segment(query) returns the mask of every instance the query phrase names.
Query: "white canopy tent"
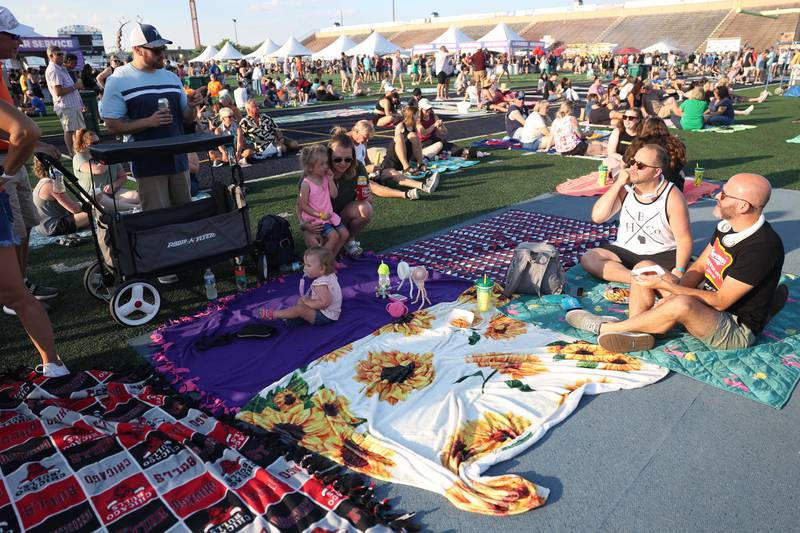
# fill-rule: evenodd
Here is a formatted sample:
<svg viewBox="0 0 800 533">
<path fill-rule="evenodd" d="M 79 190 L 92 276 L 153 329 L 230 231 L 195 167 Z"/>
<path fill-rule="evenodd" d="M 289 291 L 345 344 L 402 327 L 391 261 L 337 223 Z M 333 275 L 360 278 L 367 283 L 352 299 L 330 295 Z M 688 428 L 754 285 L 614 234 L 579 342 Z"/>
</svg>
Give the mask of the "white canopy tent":
<svg viewBox="0 0 800 533">
<path fill-rule="evenodd" d="M 673 47 L 662 41 L 660 41 L 652 45 L 641 50 L 644 53 L 660 53 L 658 54 L 668 53 L 674 49 Z"/>
<path fill-rule="evenodd" d="M 445 46 L 449 51 L 462 50 L 473 50 L 479 47 L 480 43 L 471 39 L 459 29 L 455 26 L 451 26 L 442 34 L 428 44 L 415 45 L 413 48 L 414 53 L 427 53 L 436 51 L 441 46 Z"/>
<path fill-rule="evenodd" d="M 229 41 L 214 55 L 213 59 L 220 61 L 236 60 L 244 58 L 243 56 Z"/>
<path fill-rule="evenodd" d="M 274 57 L 278 58 L 302 56 L 311 56 L 312 52 L 298 41 L 295 37 L 292 36 L 279 48 L 266 56 L 269 57 Z"/>
<path fill-rule="evenodd" d="M 402 48 L 389 41 L 377 32 L 373 31 L 366 39 L 354 47 L 346 51 L 346 55 L 350 56 L 357 55 L 370 55 L 368 56 L 378 55 L 382 56 L 392 54 L 396 51 L 405 52 Z"/>
<path fill-rule="evenodd" d="M 356 43 L 346 35 L 340 35 L 335 41 L 326 47 L 312 54 L 313 59 L 333 60 L 340 59 L 342 54 L 356 46 Z"/>
<path fill-rule="evenodd" d="M 251 53 L 244 56 L 244 59 L 259 61 L 266 57 L 268 57 L 271 53 L 279 48 L 277 44 L 273 42 L 270 38 L 267 38 L 258 48 Z"/>
<path fill-rule="evenodd" d="M 529 41 L 524 39 L 507 25 L 504 23 L 500 23 L 489 32 L 479 39 L 483 48 L 493 52 L 511 52 L 518 50 L 534 49 L 538 46 L 544 48 L 544 43 L 537 41 Z"/>
<path fill-rule="evenodd" d="M 218 49 L 214 46 L 210 45 L 200 54 L 194 58 L 189 60 L 189 63 L 204 63 L 210 60 L 218 53 Z"/>
</svg>

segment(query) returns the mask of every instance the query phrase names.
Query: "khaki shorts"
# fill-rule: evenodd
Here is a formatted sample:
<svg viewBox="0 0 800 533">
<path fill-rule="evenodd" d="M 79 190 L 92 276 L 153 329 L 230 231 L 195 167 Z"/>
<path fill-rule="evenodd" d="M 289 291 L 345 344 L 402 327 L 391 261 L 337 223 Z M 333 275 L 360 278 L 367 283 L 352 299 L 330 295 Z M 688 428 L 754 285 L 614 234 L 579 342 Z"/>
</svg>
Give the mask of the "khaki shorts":
<svg viewBox="0 0 800 533">
<path fill-rule="evenodd" d="M 28 175 L 25 165 L 5 184 L 5 190 L 8 194 L 13 216 L 13 231 L 15 236 L 22 240 L 28 238 L 31 229 L 39 224 L 39 215 L 33 201 L 32 189 L 31 189 Z"/>
<path fill-rule="evenodd" d="M 81 109 L 65 108 L 56 108 L 55 112 L 58 117 L 65 132 L 71 131 L 73 132 L 86 127 L 84 118 Z"/>
<path fill-rule="evenodd" d="M 188 170 L 177 173 L 145 177 L 137 179 L 139 193 L 143 211 L 158 209 L 182 205 L 191 202 L 189 175 Z"/>
<path fill-rule="evenodd" d="M 745 348 L 750 346 L 755 343 L 756 337 L 750 329 L 744 324 L 740 324 L 736 316 L 726 312 L 721 312 L 716 326 L 713 331 L 706 336 L 699 339 L 703 343 L 712 348 L 723 350 L 731 350 Z"/>
<path fill-rule="evenodd" d="M 486 78 L 486 70 L 482 70 L 478 71 L 474 71 L 473 76 L 474 81 L 479 93 L 483 87 L 483 83 Z"/>
</svg>

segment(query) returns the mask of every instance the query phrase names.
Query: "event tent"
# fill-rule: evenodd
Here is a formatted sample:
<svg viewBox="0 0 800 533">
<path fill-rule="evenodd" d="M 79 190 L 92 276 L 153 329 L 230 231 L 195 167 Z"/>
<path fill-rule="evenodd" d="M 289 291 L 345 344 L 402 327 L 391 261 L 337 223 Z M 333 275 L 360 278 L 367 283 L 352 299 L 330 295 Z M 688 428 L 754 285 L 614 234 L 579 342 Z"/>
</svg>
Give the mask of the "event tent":
<svg viewBox="0 0 800 533">
<path fill-rule="evenodd" d="M 459 29 L 452 25 L 442 34 L 428 44 L 415 45 L 413 48 L 414 53 L 424 53 L 433 52 L 443 45 L 450 51 L 457 50 L 477 49 L 481 44 L 471 39 Z"/>
<path fill-rule="evenodd" d="M 510 52 L 516 50 L 534 50 L 537 46 L 544 47 L 544 43 L 537 41 L 529 41 L 524 39 L 512 29 L 504 23 L 500 23 L 478 40 L 484 48 L 494 52 Z"/>
<path fill-rule="evenodd" d="M 223 47 L 214 55 L 213 59 L 220 61 L 236 60 L 244 58 L 243 56 L 228 40 Z"/>
<path fill-rule="evenodd" d="M 200 54 L 194 58 L 189 60 L 189 63 L 204 63 L 210 60 L 218 53 L 218 49 L 214 46 L 210 45 Z"/>
<path fill-rule="evenodd" d="M 335 60 L 341 58 L 341 54 L 356 46 L 356 43 L 346 35 L 340 35 L 335 41 L 326 47 L 312 54 L 313 59 Z"/>
<path fill-rule="evenodd" d="M 269 57 L 275 57 L 279 58 L 286 57 L 307 56 L 311 56 L 312 52 L 298 41 L 295 37 L 292 36 L 279 48 L 266 56 Z"/>
<path fill-rule="evenodd" d="M 675 48 L 662 41 L 656 43 L 641 50 L 644 53 L 657 53 L 661 54 L 668 53 Z"/>
<path fill-rule="evenodd" d="M 267 38 L 258 48 L 249 54 L 245 55 L 244 58 L 250 60 L 261 60 L 279 48 L 270 38 Z"/>
<path fill-rule="evenodd" d="M 373 31 L 366 39 L 354 47 L 347 50 L 346 53 L 348 56 L 359 55 L 370 55 L 368 56 L 378 55 L 382 56 L 394 53 L 396 51 L 404 52 L 404 50 L 388 40 L 377 32 Z"/>
</svg>

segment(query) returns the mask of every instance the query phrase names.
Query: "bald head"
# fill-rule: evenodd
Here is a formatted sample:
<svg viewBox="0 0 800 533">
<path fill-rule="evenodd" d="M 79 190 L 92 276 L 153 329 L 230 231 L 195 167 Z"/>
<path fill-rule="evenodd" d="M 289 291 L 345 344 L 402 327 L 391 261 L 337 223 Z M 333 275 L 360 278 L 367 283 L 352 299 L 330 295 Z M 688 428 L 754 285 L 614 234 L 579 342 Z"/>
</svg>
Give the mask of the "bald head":
<svg viewBox="0 0 800 533">
<path fill-rule="evenodd" d="M 726 184 L 726 190 L 729 190 L 731 194 L 749 202 L 755 210 L 760 211 L 766 206 L 770 199 L 771 193 L 771 184 L 766 178 L 758 174 L 744 173 L 733 175 Z"/>
</svg>

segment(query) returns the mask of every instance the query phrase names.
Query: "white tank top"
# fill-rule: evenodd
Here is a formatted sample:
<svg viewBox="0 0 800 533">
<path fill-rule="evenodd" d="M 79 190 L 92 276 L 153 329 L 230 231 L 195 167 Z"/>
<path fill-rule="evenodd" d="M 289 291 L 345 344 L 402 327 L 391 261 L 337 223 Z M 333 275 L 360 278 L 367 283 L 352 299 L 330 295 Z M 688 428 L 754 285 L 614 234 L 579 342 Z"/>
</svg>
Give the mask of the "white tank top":
<svg viewBox="0 0 800 533">
<path fill-rule="evenodd" d="M 637 199 L 635 194 L 628 192 L 622 204 L 620 215 L 620 220 L 616 240 L 613 244 L 638 255 L 652 255 L 676 249 L 676 242 L 675 237 L 669 225 L 666 206 L 669 194 L 674 185 L 667 181 L 667 185 L 658 197 L 651 203 L 644 203 Z"/>
</svg>

